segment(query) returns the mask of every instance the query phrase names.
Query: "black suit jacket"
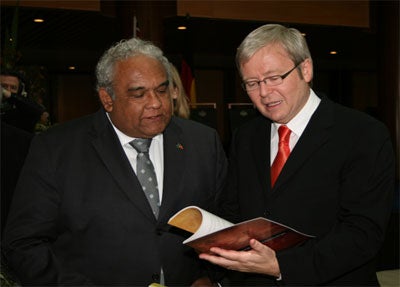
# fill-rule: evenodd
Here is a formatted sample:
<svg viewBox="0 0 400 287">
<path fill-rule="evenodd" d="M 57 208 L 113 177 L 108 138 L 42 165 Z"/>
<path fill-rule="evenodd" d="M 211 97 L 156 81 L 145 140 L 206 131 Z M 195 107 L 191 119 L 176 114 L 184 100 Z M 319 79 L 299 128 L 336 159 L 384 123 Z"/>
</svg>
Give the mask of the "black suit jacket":
<svg viewBox="0 0 400 287">
<path fill-rule="evenodd" d="M 302 246 L 278 253 L 278 258 L 283 281 L 277 282 L 272 278 L 250 274 L 233 274 L 237 284 L 241 286 L 286 284 L 291 285 L 345 285 L 354 286 L 377 285 L 375 271 L 374 258 L 381 246 L 392 205 L 394 186 L 394 155 L 388 131 L 381 123 L 365 114 L 343 107 L 323 98 L 287 161 L 273 188 L 270 187 L 270 134 L 271 122 L 263 117 L 259 117 L 240 128 L 234 136 L 231 144 L 230 165 L 227 191 L 220 197 L 221 215 L 234 221 L 238 221 L 260 216 L 265 216 L 316 237 Z"/>
<path fill-rule="evenodd" d="M 93 284 L 98 285 L 145 286 L 158 281 L 161 267 L 163 268 L 167 286 L 183 285 L 188 286 L 204 273 L 202 263 L 192 249 L 182 245 L 185 235 L 174 232 L 167 224 L 168 219 L 177 211 L 189 205 L 198 205 L 213 211 L 215 196 L 223 186 L 226 170 L 225 153 L 215 130 L 194 122 L 177 118 L 173 118 L 164 133 L 164 184 L 162 204 L 158 220 L 153 215 L 135 174 L 105 113 L 101 110 L 96 114 L 52 128 L 34 139 L 19 181 L 6 229 L 4 247 L 8 263 L 22 283 L 30 285 L 67 284 L 76 286 Z"/>
<path fill-rule="evenodd" d="M 30 143 L 34 135 L 34 134 L 13 126 L 1 121 L 1 176 L 0 180 L 1 192 L 1 234 L 2 234 L 12 199 L 14 190 L 22 167 L 29 149 Z"/>
</svg>

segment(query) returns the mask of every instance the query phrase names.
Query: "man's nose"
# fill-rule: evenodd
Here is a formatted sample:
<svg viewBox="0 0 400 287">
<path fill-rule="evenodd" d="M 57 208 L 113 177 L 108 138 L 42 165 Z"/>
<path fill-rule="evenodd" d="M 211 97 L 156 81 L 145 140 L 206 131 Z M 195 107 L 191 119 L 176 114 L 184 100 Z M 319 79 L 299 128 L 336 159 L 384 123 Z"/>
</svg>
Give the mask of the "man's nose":
<svg viewBox="0 0 400 287">
<path fill-rule="evenodd" d="M 161 101 L 160 97 L 157 93 L 156 91 L 151 90 L 149 94 L 149 98 L 148 105 L 146 106 L 153 108 L 159 108 L 161 105 Z"/>
<path fill-rule="evenodd" d="M 268 95 L 273 89 L 274 88 L 264 81 L 262 81 L 259 83 L 259 87 L 260 95 L 261 97 L 265 97 L 268 96 Z"/>
</svg>

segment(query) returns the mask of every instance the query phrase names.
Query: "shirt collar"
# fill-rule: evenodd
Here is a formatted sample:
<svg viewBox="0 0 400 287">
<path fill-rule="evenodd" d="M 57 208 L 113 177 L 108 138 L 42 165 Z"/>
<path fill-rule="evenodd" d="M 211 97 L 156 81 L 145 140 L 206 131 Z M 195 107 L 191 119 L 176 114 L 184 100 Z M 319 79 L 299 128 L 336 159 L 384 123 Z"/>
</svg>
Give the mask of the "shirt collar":
<svg viewBox="0 0 400 287">
<path fill-rule="evenodd" d="M 300 137 L 308 123 L 313 113 L 314 113 L 318 106 L 321 100 L 315 93 L 311 88 L 310 90 L 310 95 L 306 103 L 302 109 L 300 111 L 293 119 L 286 124 L 287 127 L 295 134 L 299 137 Z M 277 132 L 278 128 L 283 124 L 275 123 L 275 121 L 271 127 L 275 130 L 272 132 Z"/>
<path fill-rule="evenodd" d="M 108 113 L 106 113 L 107 116 L 117 135 L 120 142 L 122 146 L 130 146 L 129 143 L 136 138 L 128 136 L 118 129 L 112 122 L 110 118 Z M 153 136 L 153 140 L 158 141 L 160 141 L 162 134 L 159 134 L 154 137 Z"/>
</svg>

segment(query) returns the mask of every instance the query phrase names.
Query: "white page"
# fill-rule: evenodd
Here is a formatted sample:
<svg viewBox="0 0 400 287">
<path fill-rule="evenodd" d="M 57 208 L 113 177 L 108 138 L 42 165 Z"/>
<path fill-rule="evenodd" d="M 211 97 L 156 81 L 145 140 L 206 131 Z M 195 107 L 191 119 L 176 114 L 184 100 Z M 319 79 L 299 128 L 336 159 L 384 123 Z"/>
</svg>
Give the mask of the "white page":
<svg viewBox="0 0 400 287">
<path fill-rule="evenodd" d="M 211 233 L 227 228 L 234 225 L 234 224 L 215 215 L 207 211 L 195 206 L 190 206 L 186 209 L 193 208 L 194 208 L 200 211 L 202 215 L 202 222 L 199 228 L 193 235 L 186 239 L 183 243 L 185 244 L 196 239 L 204 236 Z"/>
</svg>

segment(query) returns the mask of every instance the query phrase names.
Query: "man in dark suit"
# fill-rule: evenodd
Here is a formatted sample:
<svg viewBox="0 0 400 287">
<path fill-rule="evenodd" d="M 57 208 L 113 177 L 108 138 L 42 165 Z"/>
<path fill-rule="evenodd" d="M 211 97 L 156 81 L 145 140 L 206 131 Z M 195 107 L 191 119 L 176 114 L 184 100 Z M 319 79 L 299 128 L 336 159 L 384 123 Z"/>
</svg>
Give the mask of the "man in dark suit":
<svg viewBox="0 0 400 287">
<path fill-rule="evenodd" d="M 137 39 L 123 40 L 109 49 L 101 58 L 96 69 L 98 94 L 104 108 L 92 115 L 57 126 L 38 136 L 34 139 L 18 184 L 5 232 L 4 251 L 9 266 L 23 285 L 59 285 L 82 286 L 92 285 L 135 286 L 147 286 L 153 282 L 162 283 L 168 286 L 206 286 L 211 284 L 203 261 L 198 258 L 194 251 L 182 244 L 185 235 L 171 229 L 167 224 L 168 219 L 180 209 L 189 205 L 197 205 L 209 210 L 214 210 L 214 198 L 223 186 L 226 172 L 226 160 L 223 148 L 215 130 L 188 120 L 172 117 L 170 90 L 169 64 L 159 48 L 148 42 Z M 155 216 L 136 173 L 146 172 L 135 165 L 144 152 L 137 152 L 131 142 L 136 139 L 151 139 L 149 154 L 158 184 L 157 199 L 158 208 Z"/>
<path fill-rule="evenodd" d="M 237 130 L 231 142 L 230 165 L 228 175 L 228 188 L 220 197 L 221 214 L 235 222 L 260 216 L 267 217 L 316 237 L 308 240 L 305 244 L 277 252 L 255 240 L 250 240 L 251 251 L 224 250 L 220 248 L 210 248 L 217 256 L 201 254 L 201 258 L 231 270 L 231 284 L 243 286 L 305 285 L 356 286 L 378 285 L 374 260 L 382 244 L 392 205 L 394 185 L 394 156 L 390 136 L 383 124 L 363 113 L 335 104 L 327 98 L 319 98 L 310 87 L 313 76 L 312 60 L 305 40 L 299 31 L 278 25 L 270 24 L 256 29 L 247 36 L 238 48 L 236 58 L 245 90 L 262 115 Z M 278 161 L 283 167 L 280 172 L 276 169 Z"/>
</svg>

